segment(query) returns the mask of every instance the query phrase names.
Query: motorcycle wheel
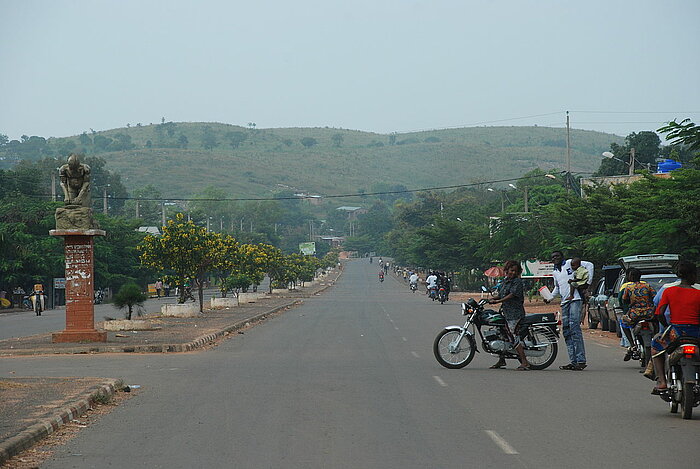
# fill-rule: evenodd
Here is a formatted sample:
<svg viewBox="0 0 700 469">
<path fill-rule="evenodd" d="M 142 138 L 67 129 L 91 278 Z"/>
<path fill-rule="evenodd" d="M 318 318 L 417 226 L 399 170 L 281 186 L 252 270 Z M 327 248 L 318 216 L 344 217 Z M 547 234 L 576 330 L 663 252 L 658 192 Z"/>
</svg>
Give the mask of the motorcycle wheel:
<svg viewBox="0 0 700 469">
<path fill-rule="evenodd" d="M 681 407 L 681 415 L 683 419 L 692 419 L 692 411 L 695 399 L 695 396 L 693 390 L 694 386 L 693 383 L 684 383 L 683 385 L 680 405 Z"/>
<path fill-rule="evenodd" d="M 449 329 L 443 329 L 434 340 L 433 350 L 436 360 L 444 367 L 451 369 L 459 369 L 468 365 L 472 360 L 475 354 L 476 346 L 474 338 L 470 335 L 465 335 L 459 343 L 459 349 L 455 352 L 450 352 L 449 347 L 451 343 L 459 338 L 461 331 Z"/>
<path fill-rule="evenodd" d="M 530 331 L 530 336 L 534 343 L 539 344 L 547 343 L 543 356 L 535 357 L 528 356 L 527 359 L 530 364 L 530 368 L 534 370 L 543 370 L 550 366 L 556 359 L 558 351 L 557 336 L 547 327 L 535 326 Z"/>
<path fill-rule="evenodd" d="M 591 329 L 597 329 L 598 325 L 598 321 L 594 319 L 590 309 L 589 307 L 588 318 L 588 328 Z"/>
</svg>

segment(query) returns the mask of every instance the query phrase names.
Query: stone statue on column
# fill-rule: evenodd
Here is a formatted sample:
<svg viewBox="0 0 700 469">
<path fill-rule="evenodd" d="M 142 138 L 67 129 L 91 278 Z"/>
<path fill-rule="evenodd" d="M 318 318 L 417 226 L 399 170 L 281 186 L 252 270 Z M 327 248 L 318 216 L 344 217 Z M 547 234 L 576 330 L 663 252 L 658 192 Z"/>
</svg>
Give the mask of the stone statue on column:
<svg viewBox="0 0 700 469">
<path fill-rule="evenodd" d="M 65 206 L 56 209 L 56 228 L 60 230 L 71 229 L 87 230 L 100 228 L 92 215 L 90 195 L 90 166 L 80 162 L 80 155 L 73 153 L 68 157 L 68 162 L 59 168 L 60 184 L 63 190 Z"/>
</svg>

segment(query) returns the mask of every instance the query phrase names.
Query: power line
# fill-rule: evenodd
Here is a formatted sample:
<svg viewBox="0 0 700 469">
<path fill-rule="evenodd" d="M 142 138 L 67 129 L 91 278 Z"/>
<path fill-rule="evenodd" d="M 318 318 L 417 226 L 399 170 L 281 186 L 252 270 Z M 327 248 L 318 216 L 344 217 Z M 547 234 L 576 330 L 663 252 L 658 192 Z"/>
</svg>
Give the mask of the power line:
<svg viewBox="0 0 700 469">
<path fill-rule="evenodd" d="M 305 196 L 292 196 L 276 197 L 254 198 L 152 198 L 130 197 L 110 197 L 110 200 L 126 200 L 155 201 L 164 202 L 168 201 L 189 202 L 228 202 L 251 201 L 301 200 L 323 198 L 329 199 L 334 198 L 364 197 L 370 196 L 422 192 L 427 191 L 451 189 L 489 185 L 508 182 L 547 177 L 544 175 L 535 175 L 513 178 L 485 181 L 463 184 L 412 189 L 389 191 L 323 195 Z M 50 197 L 50 195 L 26 195 L 29 197 Z M 592 174 L 594 173 L 583 172 L 575 174 L 584 175 Z"/>
</svg>

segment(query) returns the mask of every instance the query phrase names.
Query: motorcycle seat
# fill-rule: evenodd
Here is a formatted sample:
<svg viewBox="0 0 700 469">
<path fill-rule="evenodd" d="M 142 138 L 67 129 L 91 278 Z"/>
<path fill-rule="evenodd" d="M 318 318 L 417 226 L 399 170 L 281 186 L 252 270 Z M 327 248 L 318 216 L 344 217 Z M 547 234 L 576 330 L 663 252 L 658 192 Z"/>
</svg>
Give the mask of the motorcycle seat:
<svg viewBox="0 0 700 469">
<path fill-rule="evenodd" d="M 551 324 L 557 322 L 556 317 L 554 313 L 545 313 L 541 314 L 531 314 L 527 315 L 520 319 L 519 325 L 528 325 L 544 323 L 545 324 Z"/>
</svg>

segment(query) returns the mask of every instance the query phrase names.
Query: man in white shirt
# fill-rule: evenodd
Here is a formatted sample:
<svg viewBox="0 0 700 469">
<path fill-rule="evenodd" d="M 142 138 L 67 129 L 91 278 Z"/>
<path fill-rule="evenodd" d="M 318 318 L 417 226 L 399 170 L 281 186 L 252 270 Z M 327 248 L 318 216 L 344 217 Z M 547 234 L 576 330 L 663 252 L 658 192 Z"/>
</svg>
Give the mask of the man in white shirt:
<svg viewBox="0 0 700 469">
<path fill-rule="evenodd" d="M 417 274 L 414 272 L 410 275 L 409 280 L 409 284 L 415 284 L 417 285 L 419 278 L 418 274 Z"/>
<path fill-rule="evenodd" d="M 431 288 L 436 288 L 437 286 L 437 277 L 432 271 L 429 276 L 426 279 L 428 294 Z"/>
<path fill-rule="evenodd" d="M 552 254 L 554 286 L 553 296 L 561 296 L 562 330 L 571 364 L 561 366 L 559 369 L 581 371 L 587 366 L 583 336 L 581 328 L 583 299 L 577 289 L 573 289 L 573 295 L 570 300 L 571 286 L 568 281 L 574 278 L 574 271 L 571 266 L 571 259 L 565 261 L 562 251 L 554 251 Z M 589 278 L 593 278 L 594 265 L 586 261 L 581 261 L 581 265 L 589 272 Z"/>
</svg>

